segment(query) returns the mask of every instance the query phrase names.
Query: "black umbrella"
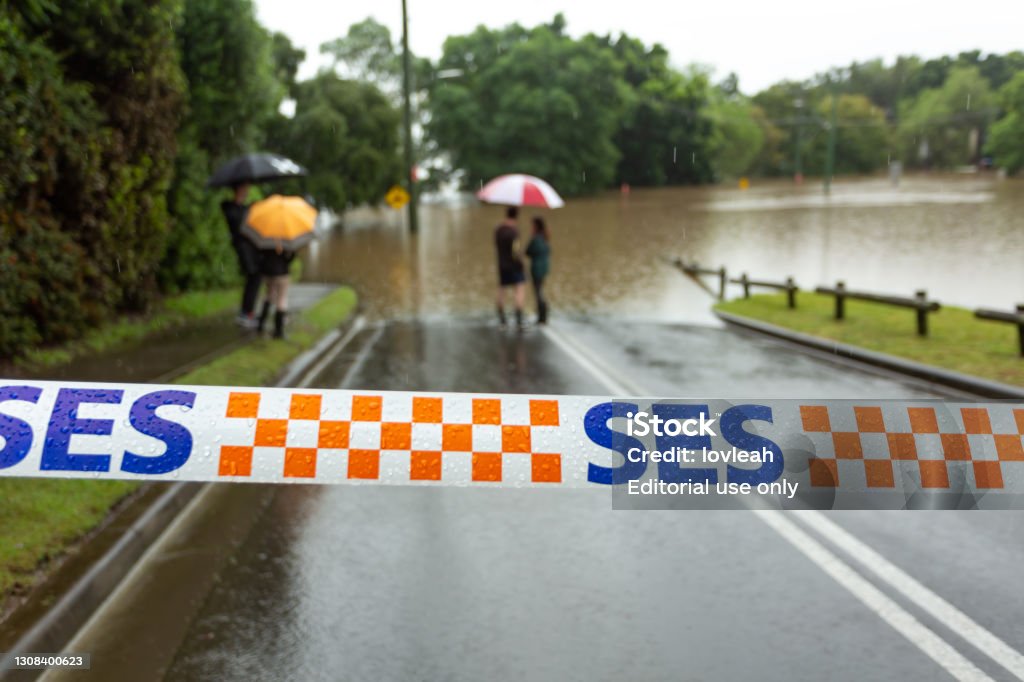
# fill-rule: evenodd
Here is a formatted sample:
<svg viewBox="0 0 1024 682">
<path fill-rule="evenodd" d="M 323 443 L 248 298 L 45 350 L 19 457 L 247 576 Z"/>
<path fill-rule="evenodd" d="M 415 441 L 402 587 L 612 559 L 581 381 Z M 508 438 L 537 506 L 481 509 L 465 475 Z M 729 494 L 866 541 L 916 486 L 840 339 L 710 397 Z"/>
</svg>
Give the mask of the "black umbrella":
<svg viewBox="0 0 1024 682">
<path fill-rule="evenodd" d="M 207 187 L 220 187 L 231 186 L 243 183 L 252 183 L 306 176 L 307 170 L 286 157 L 267 153 L 254 153 L 237 157 L 220 166 L 207 182 Z"/>
</svg>

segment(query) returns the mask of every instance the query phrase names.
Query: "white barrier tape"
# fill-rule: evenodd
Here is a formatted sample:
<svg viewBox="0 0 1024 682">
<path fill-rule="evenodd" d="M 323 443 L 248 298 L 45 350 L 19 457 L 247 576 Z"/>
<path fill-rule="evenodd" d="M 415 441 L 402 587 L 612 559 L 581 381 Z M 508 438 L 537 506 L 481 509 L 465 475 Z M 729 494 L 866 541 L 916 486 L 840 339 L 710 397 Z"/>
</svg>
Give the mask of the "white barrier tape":
<svg viewBox="0 0 1024 682">
<path fill-rule="evenodd" d="M 669 482 L 772 483 L 786 478 L 808 490 L 867 492 L 968 489 L 989 494 L 1024 493 L 1024 404 L 921 401 L 663 400 L 569 396 L 468 394 L 105 384 L 0 380 L 0 476 L 285 483 L 599 487 L 652 477 Z M 655 415 L 693 433 L 643 433 Z M 654 450 L 676 454 L 678 459 L 658 462 L 640 452 Z M 633 435 L 628 435 L 627 416 L 642 411 L 651 418 L 632 421 Z M 760 453 L 764 461 L 737 459 L 737 452 Z M 692 459 L 678 462 L 682 447 L 690 451 Z"/>
</svg>

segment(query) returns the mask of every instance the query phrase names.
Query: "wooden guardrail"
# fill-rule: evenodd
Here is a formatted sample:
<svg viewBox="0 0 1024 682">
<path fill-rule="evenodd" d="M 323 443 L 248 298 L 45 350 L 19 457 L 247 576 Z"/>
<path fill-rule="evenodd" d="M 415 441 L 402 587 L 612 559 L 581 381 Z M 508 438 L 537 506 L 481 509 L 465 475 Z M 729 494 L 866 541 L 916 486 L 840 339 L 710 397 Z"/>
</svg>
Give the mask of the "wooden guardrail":
<svg viewBox="0 0 1024 682">
<path fill-rule="evenodd" d="M 692 277 L 696 277 L 702 275 L 708 275 L 717 277 L 719 282 L 718 299 L 724 301 L 727 281 L 727 272 L 724 266 L 717 269 L 705 268 L 696 263 L 686 263 L 680 258 L 676 258 L 671 263 L 684 273 Z"/>
<path fill-rule="evenodd" d="M 748 277 L 747 273 L 743 273 L 739 279 L 729 279 L 730 283 L 738 284 L 742 285 L 744 298 L 750 298 L 750 287 L 767 288 L 786 291 L 787 295 L 787 306 L 791 309 L 796 308 L 796 293 L 798 289 L 792 277 L 788 277 L 785 282 L 781 283 L 761 280 L 753 280 Z"/>
<path fill-rule="evenodd" d="M 844 282 L 838 281 L 835 288 L 819 287 L 815 289 L 816 293 L 835 296 L 835 319 L 840 320 L 845 319 L 845 299 L 855 299 L 914 309 L 916 311 L 917 333 L 921 336 L 928 336 L 928 314 L 939 310 L 941 306 L 937 301 L 928 301 L 926 291 L 922 290 L 916 291 L 914 298 L 883 295 L 847 290 Z"/>
<path fill-rule="evenodd" d="M 1015 324 L 1017 325 L 1020 355 L 1024 358 L 1024 305 L 1018 304 L 1016 307 L 1016 312 L 1007 312 L 985 309 L 979 309 L 975 311 L 975 317 L 979 319 L 1004 322 Z"/>
</svg>

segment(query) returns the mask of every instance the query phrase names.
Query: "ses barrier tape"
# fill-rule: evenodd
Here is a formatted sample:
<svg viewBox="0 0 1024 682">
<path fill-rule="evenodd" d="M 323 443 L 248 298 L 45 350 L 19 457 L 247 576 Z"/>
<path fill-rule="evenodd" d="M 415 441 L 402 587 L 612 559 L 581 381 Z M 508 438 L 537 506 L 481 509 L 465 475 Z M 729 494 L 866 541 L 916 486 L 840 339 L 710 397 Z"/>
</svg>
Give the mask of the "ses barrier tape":
<svg viewBox="0 0 1024 682">
<path fill-rule="evenodd" d="M 961 403 L 929 400 L 694 400 L 605 397 L 431 393 L 44 382 L 0 379 L 0 476 L 19 477 L 244 482 L 607 489 L 611 491 L 615 508 L 683 508 L 736 507 L 738 496 L 757 496 L 775 506 L 831 508 L 1024 508 L 1024 402 Z"/>
</svg>

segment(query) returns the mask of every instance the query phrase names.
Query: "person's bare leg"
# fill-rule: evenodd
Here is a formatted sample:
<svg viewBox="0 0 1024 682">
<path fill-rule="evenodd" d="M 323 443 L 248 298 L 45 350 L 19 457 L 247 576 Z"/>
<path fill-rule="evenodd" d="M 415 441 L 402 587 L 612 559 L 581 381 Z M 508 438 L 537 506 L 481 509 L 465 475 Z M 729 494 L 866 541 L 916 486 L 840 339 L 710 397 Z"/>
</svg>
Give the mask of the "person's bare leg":
<svg viewBox="0 0 1024 682">
<path fill-rule="evenodd" d="M 514 295 L 516 320 L 519 327 L 523 327 L 523 310 L 525 298 L 525 284 L 521 282 L 515 285 Z"/>
<path fill-rule="evenodd" d="M 289 285 L 289 275 L 274 277 L 275 289 L 274 304 L 275 308 L 274 331 L 274 338 L 284 338 L 284 328 L 287 317 L 287 307 L 288 309 L 287 297 Z"/>
<path fill-rule="evenodd" d="M 507 321 L 504 309 L 504 286 L 499 285 L 497 289 L 496 304 L 499 321 L 502 326 L 506 325 Z"/>
</svg>

